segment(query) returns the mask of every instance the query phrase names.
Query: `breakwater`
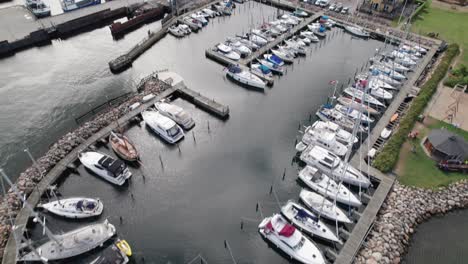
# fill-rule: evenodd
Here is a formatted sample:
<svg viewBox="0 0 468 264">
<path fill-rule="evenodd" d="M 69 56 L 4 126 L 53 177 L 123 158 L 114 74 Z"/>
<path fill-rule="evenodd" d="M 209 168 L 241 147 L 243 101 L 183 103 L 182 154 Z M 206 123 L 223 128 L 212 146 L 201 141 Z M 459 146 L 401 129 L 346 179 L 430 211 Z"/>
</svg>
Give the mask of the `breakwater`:
<svg viewBox="0 0 468 264">
<path fill-rule="evenodd" d="M 464 180 L 446 187 L 434 190 L 404 186 L 397 182 L 395 184 L 382 207 L 375 222 L 373 229 L 370 233 L 365 247 L 359 252 L 356 258 L 356 263 L 376 264 L 377 263 L 400 263 L 409 246 L 411 240 L 411 236 L 415 231 L 417 226 L 431 217 L 435 215 L 445 214 L 449 211 L 468 207 L 468 181 Z"/>
</svg>

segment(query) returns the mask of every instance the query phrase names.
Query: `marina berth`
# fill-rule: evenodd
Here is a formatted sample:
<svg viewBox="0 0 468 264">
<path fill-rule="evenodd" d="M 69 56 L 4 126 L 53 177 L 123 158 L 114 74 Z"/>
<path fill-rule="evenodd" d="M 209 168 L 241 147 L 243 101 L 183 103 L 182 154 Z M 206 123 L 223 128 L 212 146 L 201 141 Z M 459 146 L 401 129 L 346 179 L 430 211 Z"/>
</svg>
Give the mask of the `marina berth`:
<svg viewBox="0 0 468 264">
<path fill-rule="evenodd" d="M 186 112 L 183 108 L 173 104 L 168 103 L 164 101 L 160 101 L 155 103 L 155 107 L 158 111 L 161 114 L 173 120 L 174 121 L 183 128 L 183 129 L 188 130 L 194 127 L 195 123 L 191 116 Z"/>
<path fill-rule="evenodd" d="M 100 246 L 115 234 L 115 227 L 106 220 L 103 222 L 86 226 L 58 235 L 54 235 L 54 239 L 47 242 L 35 248 L 37 252 L 41 252 L 39 257 L 34 251 L 30 252 L 18 257 L 18 261 L 40 261 L 45 260 L 49 261 L 60 260 L 76 256 L 90 251 Z"/>
<path fill-rule="evenodd" d="M 380 107 L 385 107 L 385 105 L 381 102 L 372 96 L 368 94 L 366 94 L 362 91 L 358 89 L 352 87 L 348 87 L 344 89 L 344 92 L 345 96 L 352 98 L 356 101 L 359 102 L 363 99 L 364 102 L 373 105 Z"/>
<path fill-rule="evenodd" d="M 311 166 L 305 166 L 299 173 L 299 177 L 309 188 L 323 196 L 336 201 L 350 206 L 357 207 L 361 206 L 362 204 L 356 196 L 347 188 L 342 184 L 336 182 L 320 171 L 316 168 Z"/>
<path fill-rule="evenodd" d="M 299 158 L 306 164 L 317 168 L 334 179 L 340 181 L 356 186 L 364 188 L 368 188 L 371 184 L 369 179 L 362 174 L 361 172 L 350 165 L 345 163 L 336 155 L 324 148 L 320 146 L 314 145 L 309 145 L 302 153 Z"/>
<path fill-rule="evenodd" d="M 51 11 L 50 6 L 46 5 L 42 0 L 26 0 L 25 3 L 26 7 L 33 13 L 36 18 L 40 18 L 49 16 L 51 15 Z"/>
<path fill-rule="evenodd" d="M 250 68 L 250 71 L 254 74 L 260 77 L 264 77 L 271 78 L 273 77 L 273 73 L 272 72 L 268 67 L 263 65 L 259 63 L 253 63 Z"/>
<path fill-rule="evenodd" d="M 271 217 L 268 217 L 262 220 L 258 227 L 258 230 L 261 236 L 276 246 L 282 251 L 293 259 L 301 263 L 312 264 L 325 264 L 325 260 L 320 251 L 310 240 L 292 225 L 290 225 L 280 214 L 276 214 Z"/>
<path fill-rule="evenodd" d="M 316 113 L 316 114 L 321 120 L 326 122 L 330 121 L 335 123 L 337 124 L 344 129 L 348 131 L 353 131 L 354 127 L 354 122 L 349 118 L 332 108 L 325 107 L 321 107 Z M 359 128 L 359 132 L 364 132 L 367 130 L 365 129 L 360 124 Z"/>
<path fill-rule="evenodd" d="M 115 159 L 107 155 L 97 152 L 91 151 L 86 152 L 79 153 L 79 159 L 82 164 L 88 169 L 99 176 L 112 183 L 118 185 L 123 185 L 127 179 L 129 179 L 132 175 L 124 162 L 118 159 Z"/>
<path fill-rule="evenodd" d="M 282 66 L 284 65 L 284 61 L 279 57 L 274 54 L 265 54 L 263 55 L 266 60 L 278 66 Z"/>
<path fill-rule="evenodd" d="M 69 198 L 57 199 L 58 200 L 38 205 L 38 207 L 53 214 L 67 218 L 76 219 L 88 218 L 91 217 L 98 216 L 102 213 L 103 209 L 103 204 L 98 198 L 94 199 L 93 198 L 77 197 L 73 197 Z"/>
<path fill-rule="evenodd" d="M 272 49 L 271 52 L 278 57 L 283 61 L 289 64 L 292 64 L 294 61 L 294 56 L 293 56 L 290 54 L 283 51 L 285 50 L 278 50 Z"/>
<path fill-rule="evenodd" d="M 304 207 L 295 202 L 290 199 L 281 209 L 281 214 L 291 223 L 297 228 L 303 232 L 312 236 L 313 237 L 317 237 L 331 242 L 335 242 L 341 244 L 342 242 L 329 227 L 320 220 L 318 216 Z"/>
<path fill-rule="evenodd" d="M 184 138 L 184 133 L 182 129 L 176 123 L 176 122 L 160 113 L 157 111 L 150 110 L 146 110 L 141 113 L 142 117 L 146 124 L 151 130 L 165 141 L 170 144 L 174 144 Z"/>
<path fill-rule="evenodd" d="M 360 111 L 354 109 L 354 108 L 346 106 L 340 104 L 336 104 L 334 107 L 334 109 L 346 116 L 349 117 L 354 120 L 360 120 L 361 122 L 369 124 L 370 123 L 374 122 L 374 119 L 371 118 L 364 114 Z"/>
<path fill-rule="evenodd" d="M 264 81 L 254 74 L 248 71 L 243 70 L 239 67 L 235 65 L 230 65 L 226 70 L 225 68 L 226 76 L 238 83 L 245 86 L 259 89 L 263 90 L 266 88 L 266 84 Z"/>
<path fill-rule="evenodd" d="M 170 26 L 167 30 L 170 34 L 178 38 L 181 38 L 185 36 L 185 34 L 178 26 L 174 25 Z"/>
<path fill-rule="evenodd" d="M 258 59 L 258 61 L 261 65 L 266 67 L 274 74 L 283 75 L 284 73 L 284 69 L 280 66 L 276 64 L 271 62 L 264 59 Z"/>
<path fill-rule="evenodd" d="M 347 216 L 345 212 L 332 202 L 328 200 L 320 194 L 303 189 L 302 189 L 299 195 L 301 201 L 318 216 L 324 218 L 342 223 L 352 223 L 352 220 Z"/>
</svg>

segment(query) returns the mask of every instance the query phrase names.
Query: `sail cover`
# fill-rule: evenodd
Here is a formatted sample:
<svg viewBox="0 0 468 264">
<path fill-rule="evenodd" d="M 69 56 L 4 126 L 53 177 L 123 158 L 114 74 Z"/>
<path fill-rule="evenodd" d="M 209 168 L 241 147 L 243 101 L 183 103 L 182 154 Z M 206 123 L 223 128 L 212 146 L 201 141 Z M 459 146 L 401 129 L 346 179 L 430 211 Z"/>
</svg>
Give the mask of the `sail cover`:
<svg viewBox="0 0 468 264">
<path fill-rule="evenodd" d="M 263 65 L 259 65 L 261 66 L 259 67 L 263 74 L 267 74 L 271 72 L 269 68 Z"/>
<path fill-rule="evenodd" d="M 309 214 L 308 212 L 301 208 L 295 206 L 293 207 L 297 210 L 297 213 L 296 217 L 301 219 L 305 219 L 309 218 L 316 222 L 319 220 L 317 216 Z"/>
</svg>

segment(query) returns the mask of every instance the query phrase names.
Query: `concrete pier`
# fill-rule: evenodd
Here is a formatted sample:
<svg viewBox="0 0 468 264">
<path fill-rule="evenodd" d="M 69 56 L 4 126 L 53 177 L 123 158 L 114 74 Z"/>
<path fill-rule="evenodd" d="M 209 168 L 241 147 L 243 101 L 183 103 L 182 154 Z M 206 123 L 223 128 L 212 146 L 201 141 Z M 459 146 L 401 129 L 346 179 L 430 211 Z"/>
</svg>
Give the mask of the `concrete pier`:
<svg viewBox="0 0 468 264">
<path fill-rule="evenodd" d="M 214 114 L 222 119 L 227 119 L 229 116 L 229 107 L 222 105 L 214 100 L 215 99 L 210 99 L 204 96 L 199 93 L 188 88 L 184 85 L 179 86 L 176 92 L 178 93 L 180 97 L 185 99 L 191 102 L 197 106 L 208 111 L 209 112 Z"/>
</svg>

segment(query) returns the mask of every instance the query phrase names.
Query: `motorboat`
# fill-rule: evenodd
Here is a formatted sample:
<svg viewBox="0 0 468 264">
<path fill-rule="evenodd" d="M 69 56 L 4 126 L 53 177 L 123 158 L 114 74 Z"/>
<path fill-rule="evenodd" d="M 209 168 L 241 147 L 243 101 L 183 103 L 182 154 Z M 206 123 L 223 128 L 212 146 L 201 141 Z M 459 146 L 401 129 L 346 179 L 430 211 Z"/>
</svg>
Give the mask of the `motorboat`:
<svg viewBox="0 0 468 264">
<path fill-rule="evenodd" d="M 268 217 L 262 220 L 258 227 L 258 230 L 261 236 L 278 247 L 282 251 L 290 257 L 301 263 L 316 264 L 325 264 L 325 260 L 320 251 L 310 240 L 292 225 L 290 225 L 280 214 L 276 214 L 271 217 Z"/>
<path fill-rule="evenodd" d="M 204 8 L 203 10 L 202 8 L 202 12 L 203 12 L 208 15 L 212 18 L 216 17 L 218 15 L 216 11 L 212 11 L 214 10 L 208 8 Z"/>
<path fill-rule="evenodd" d="M 362 28 L 357 26 L 353 26 L 347 25 L 349 26 L 344 26 L 344 30 L 355 36 L 365 38 L 369 38 L 370 36 L 371 35 Z"/>
<path fill-rule="evenodd" d="M 318 237 L 326 240 L 332 242 L 336 242 L 342 244 L 341 240 L 337 237 L 333 231 L 325 224 L 312 212 L 295 202 L 290 199 L 281 209 L 281 214 L 298 229 L 314 237 Z"/>
<path fill-rule="evenodd" d="M 297 45 L 304 47 L 305 47 L 309 45 L 310 45 L 310 39 L 308 39 L 309 43 L 306 43 L 302 38 L 301 40 L 300 36 L 295 36 L 290 39 L 295 42 L 296 44 L 297 42 Z"/>
<path fill-rule="evenodd" d="M 312 40 L 307 37 L 302 35 L 298 35 L 297 38 L 297 40 L 299 40 L 307 45 L 310 45 L 313 41 Z M 316 37 L 317 41 L 314 41 L 314 42 L 318 42 L 318 37 L 317 39 Z"/>
<path fill-rule="evenodd" d="M 91 217 L 98 216 L 102 213 L 103 209 L 103 204 L 99 198 L 72 197 L 73 198 L 65 198 L 50 202 L 37 205 L 38 207 L 56 215 L 61 216 L 66 218 L 77 219 L 87 218 Z"/>
<path fill-rule="evenodd" d="M 190 17 L 187 16 L 183 18 L 181 22 L 190 27 L 191 30 L 197 32 L 200 28 L 201 30 L 202 26 L 200 22 Z"/>
<path fill-rule="evenodd" d="M 234 61 L 236 61 L 240 59 L 241 58 L 239 54 L 236 52 L 232 50 L 232 48 L 224 44 L 221 43 L 216 46 L 216 47 L 219 53 L 228 58 Z"/>
<path fill-rule="evenodd" d="M 235 40 L 240 42 L 242 44 L 247 47 L 252 51 L 255 51 L 259 49 L 259 46 L 258 45 L 254 43 L 249 40 L 240 38 L 236 38 Z"/>
<path fill-rule="evenodd" d="M 283 70 L 282 66 L 278 66 L 278 65 L 269 61 L 263 59 L 259 59 L 258 62 L 262 65 L 270 69 L 271 72 L 275 74 L 283 75 L 284 73 L 284 68 Z"/>
<path fill-rule="evenodd" d="M 115 244 L 126 256 L 132 256 L 132 250 L 129 244 L 126 240 L 118 239 Z"/>
<path fill-rule="evenodd" d="M 289 54 L 284 52 L 280 50 L 276 50 L 272 49 L 271 52 L 285 62 L 290 64 L 294 62 L 294 57 Z"/>
<path fill-rule="evenodd" d="M 378 115 L 381 113 L 380 112 L 369 106 L 365 104 L 359 103 L 352 99 L 347 97 L 340 96 L 337 100 L 339 103 L 345 106 L 355 109 L 364 113 L 368 113 L 372 115 Z"/>
<path fill-rule="evenodd" d="M 344 89 L 344 93 L 349 97 L 354 99 L 355 101 L 360 102 L 362 100 L 367 103 L 378 106 L 379 107 L 385 107 L 385 105 L 371 95 L 367 94 L 360 90 L 356 88 L 350 87 L 348 87 Z"/>
<path fill-rule="evenodd" d="M 352 220 L 347 216 L 345 212 L 341 209 L 334 203 L 328 200 L 320 194 L 303 189 L 302 189 L 299 196 L 301 201 L 318 216 L 334 221 L 345 223 L 352 223 Z"/>
<path fill-rule="evenodd" d="M 279 57 L 274 54 L 264 54 L 264 58 L 268 61 L 278 66 L 282 66 L 284 65 L 284 61 Z"/>
<path fill-rule="evenodd" d="M 266 39 L 259 36 L 255 34 L 246 33 L 245 35 L 241 36 L 240 37 L 248 40 L 252 42 L 261 47 L 266 45 L 269 42 Z"/>
<path fill-rule="evenodd" d="M 307 17 L 310 15 L 307 12 L 301 9 L 297 8 L 293 13 L 293 15 L 297 16 L 298 17 Z"/>
<path fill-rule="evenodd" d="M 231 42 L 232 41 L 227 41 L 226 40 L 225 45 L 231 47 L 233 51 L 234 51 L 244 57 L 249 56 L 252 52 L 249 48 L 244 45 L 239 41 L 235 41 Z"/>
<path fill-rule="evenodd" d="M 341 143 L 336 140 L 336 136 L 333 132 L 327 131 L 318 131 L 310 129 L 303 135 L 302 142 L 308 145 L 317 145 L 322 147 L 334 153 L 339 156 L 343 156 L 348 152 L 348 147 Z M 295 149 L 299 151 L 301 149 Z"/>
<path fill-rule="evenodd" d="M 61 0 L 60 3 L 64 12 L 69 12 L 78 9 L 83 8 L 94 5 L 98 5 L 101 4 L 101 0 Z"/>
<path fill-rule="evenodd" d="M 132 175 L 124 162 L 118 159 L 115 159 L 107 155 L 97 152 L 91 151 L 86 152 L 81 152 L 79 155 L 79 159 L 82 164 L 88 169 L 99 176 L 112 183 L 120 186 L 124 184 L 126 180 L 130 178 Z"/>
<path fill-rule="evenodd" d="M 160 101 L 155 103 L 155 107 L 159 112 L 161 114 L 171 119 L 184 129 L 188 130 L 195 126 L 195 123 L 191 116 L 182 108 L 176 105 L 168 103 L 164 101 Z"/>
<path fill-rule="evenodd" d="M 295 54 L 303 56 L 306 56 L 307 52 L 307 50 L 303 47 L 296 44 L 288 44 L 284 46 L 280 45 L 277 46 L 281 49 L 289 50 L 292 50 Z"/>
<path fill-rule="evenodd" d="M 361 172 L 350 165 L 345 163 L 336 155 L 331 152 L 320 146 L 309 145 L 306 150 L 304 150 L 300 156 L 301 160 L 308 165 L 313 166 L 319 169 L 323 172 L 332 177 L 336 180 L 339 180 L 344 182 L 355 186 L 359 186 L 363 188 L 368 188 L 371 184 L 369 179 L 362 174 Z"/>
<path fill-rule="evenodd" d="M 277 50 L 285 54 L 291 56 L 289 57 L 295 58 L 299 55 L 298 54 L 296 50 L 286 46 L 278 45 L 277 48 Z"/>
<path fill-rule="evenodd" d="M 171 25 L 173 26 L 170 26 L 167 30 L 169 33 L 178 38 L 184 37 L 185 35 L 186 34 L 182 31 L 181 31 L 179 27 L 175 25 Z"/>
<path fill-rule="evenodd" d="M 261 89 L 265 89 L 266 85 L 264 81 L 254 74 L 248 71 L 243 70 L 238 66 L 234 65 L 230 65 L 226 70 L 226 75 L 233 80 L 241 84 L 249 87 Z"/>
<path fill-rule="evenodd" d="M 208 20 L 201 14 L 197 13 L 193 13 L 189 16 L 192 17 L 194 19 L 199 21 L 200 23 L 201 21 L 202 26 L 204 26 L 208 25 Z"/>
<path fill-rule="evenodd" d="M 339 184 L 320 171 L 316 168 L 311 166 L 305 166 L 299 173 L 299 177 L 309 188 L 323 196 L 341 203 L 344 204 L 355 207 L 360 207 L 362 204 L 360 200 L 347 188 L 343 184 Z"/>
<path fill-rule="evenodd" d="M 374 122 L 374 119 L 371 118 L 359 111 L 351 107 L 345 106 L 340 104 L 336 104 L 334 108 L 334 109 L 353 120 L 359 120 L 364 123 L 370 124 L 370 123 Z"/>
<path fill-rule="evenodd" d="M 305 49 L 306 45 L 307 46 L 303 41 L 296 39 L 289 39 L 291 40 L 286 40 L 284 41 L 286 45 L 293 47 L 300 47 Z"/>
<path fill-rule="evenodd" d="M 165 141 L 170 144 L 174 144 L 184 138 L 184 133 L 182 129 L 176 122 L 160 113 L 157 111 L 150 110 L 146 110 L 141 113 L 142 117 L 146 124 L 151 130 Z"/>
<path fill-rule="evenodd" d="M 316 113 L 316 114 L 321 120 L 326 122 L 329 121 L 333 122 L 337 124 L 344 129 L 348 131 L 353 131 L 355 125 L 353 121 L 333 108 L 325 107 L 321 107 Z M 360 132 L 366 132 L 366 128 L 365 130 L 360 124 L 358 128 Z"/>
<path fill-rule="evenodd" d="M 125 255 L 125 253 L 120 250 L 116 245 L 113 244 L 108 247 L 101 251 L 100 251 L 99 255 L 88 264 L 126 264 L 129 262 L 129 258 Z"/>
<path fill-rule="evenodd" d="M 273 74 L 269 67 L 263 65 L 259 63 L 252 63 L 250 68 L 251 72 L 260 77 L 264 77 L 271 78 L 273 77 Z"/>
<path fill-rule="evenodd" d="M 125 136 L 122 134 L 114 132 L 111 132 L 109 137 L 109 141 L 113 150 L 118 156 L 124 160 L 131 162 L 133 162 L 139 159 L 139 155 L 137 150 L 133 143 Z"/>
<path fill-rule="evenodd" d="M 42 0 L 26 0 L 26 7 L 38 18 L 46 17 L 51 15 L 51 11 L 50 6 L 46 5 Z"/>
<path fill-rule="evenodd" d="M 179 24 L 178 27 L 180 32 L 185 33 L 183 34 L 188 35 L 192 33 L 192 31 L 188 25 L 184 24 Z"/>
<path fill-rule="evenodd" d="M 18 257 L 18 261 L 25 261 L 23 262 L 35 261 L 39 262 L 45 260 L 49 261 L 60 260 L 80 255 L 90 251 L 100 246 L 115 234 L 115 227 L 106 220 L 103 222 L 89 225 L 58 235 L 54 235 L 54 239 L 50 240 L 35 248 L 35 250 Z M 40 251 L 39 255 L 35 254 Z"/>
<path fill-rule="evenodd" d="M 305 129 L 304 135 L 309 132 L 307 131 L 310 129 L 320 132 L 327 131 L 334 133 L 336 135 L 336 139 L 339 143 L 340 142 L 346 146 L 354 144 L 358 142 L 358 138 L 347 131 L 343 129 L 341 129 L 339 125 L 330 121 L 326 121 L 326 122 L 318 120 L 317 120 L 310 126 Z"/>
<path fill-rule="evenodd" d="M 267 30 L 255 29 L 250 30 L 251 34 L 256 35 L 270 42 L 274 41 L 275 39 Z"/>
</svg>

